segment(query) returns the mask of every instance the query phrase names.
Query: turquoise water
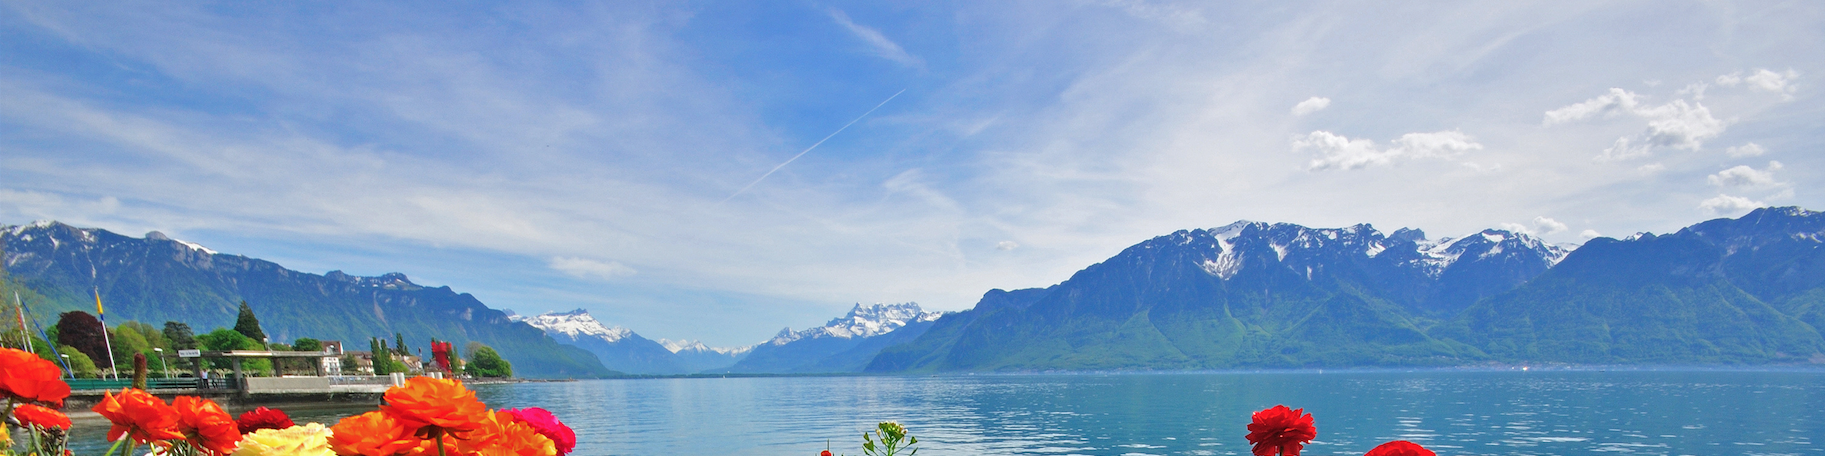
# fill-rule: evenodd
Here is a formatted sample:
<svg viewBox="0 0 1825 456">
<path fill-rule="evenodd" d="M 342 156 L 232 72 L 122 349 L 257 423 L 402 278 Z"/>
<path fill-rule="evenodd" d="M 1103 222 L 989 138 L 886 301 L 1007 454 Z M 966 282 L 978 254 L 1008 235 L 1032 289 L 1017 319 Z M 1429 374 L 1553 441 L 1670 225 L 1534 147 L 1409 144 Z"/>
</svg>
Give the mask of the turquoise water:
<svg viewBox="0 0 1825 456">
<path fill-rule="evenodd" d="M 1397 439 L 1416 441 L 1445 454 L 1825 455 L 1825 372 L 1677 371 L 1577 372 L 1421 372 L 1120 374 L 613 380 L 477 386 L 480 396 L 494 407 L 544 406 L 578 429 L 581 455 L 813 455 L 829 441 L 837 454 L 860 455 L 860 434 L 882 419 L 899 421 L 921 440 L 921 454 L 1246 455 L 1245 429 L 1250 413 L 1279 403 L 1314 413 L 1319 434 L 1306 454 L 1361 454 L 1381 442 Z M 296 414 L 330 421 L 349 410 L 322 409 Z"/>
</svg>

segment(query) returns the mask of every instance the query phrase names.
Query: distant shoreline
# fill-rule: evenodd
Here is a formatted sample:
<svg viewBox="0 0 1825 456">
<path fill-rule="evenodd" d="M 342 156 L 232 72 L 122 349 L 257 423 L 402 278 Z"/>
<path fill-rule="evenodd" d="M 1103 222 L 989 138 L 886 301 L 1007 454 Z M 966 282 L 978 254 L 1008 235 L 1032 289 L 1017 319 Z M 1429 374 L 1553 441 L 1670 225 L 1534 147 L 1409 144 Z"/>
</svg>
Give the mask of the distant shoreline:
<svg viewBox="0 0 1825 456">
<path fill-rule="evenodd" d="M 946 377 L 1001 376 L 1088 375 L 1185 375 L 1208 374 L 1294 374 L 1361 373 L 1452 372 L 1714 372 L 1772 372 L 1825 373 L 1825 364 L 1782 364 L 1778 365 L 1518 365 L 1434 367 L 1376 367 L 1308 368 L 1216 369 L 1186 370 L 1122 370 L 967 372 L 889 373 L 797 373 L 785 374 L 751 373 L 649 375 L 629 375 L 587 378 L 545 380 L 531 379 L 523 382 L 553 381 L 748 378 L 890 377 Z M 494 382 L 499 383 L 521 383 L 517 382 Z"/>
</svg>

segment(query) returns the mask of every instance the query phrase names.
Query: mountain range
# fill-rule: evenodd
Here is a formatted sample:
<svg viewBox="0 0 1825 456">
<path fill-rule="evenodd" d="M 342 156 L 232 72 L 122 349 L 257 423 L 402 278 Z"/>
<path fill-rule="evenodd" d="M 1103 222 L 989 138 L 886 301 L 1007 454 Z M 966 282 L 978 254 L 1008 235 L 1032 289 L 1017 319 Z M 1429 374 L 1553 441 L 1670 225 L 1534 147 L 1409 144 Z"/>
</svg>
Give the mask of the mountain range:
<svg viewBox="0 0 1825 456">
<path fill-rule="evenodd" d="M 40 324 L 54 324 L 57 313 L 74 310 L 94 311 L 92 290 L 99 292 L 111 323 L 136 320 L 158 325 L 165 321 L 185 322 L 199 333 L 234 325 L 240 301 L 246 301 L 260 319 L 264 332 L 276 343 L 303 337 L 342 341 L 353 349 L 372 336 L 391 340 L 398 333 L 412 347 L 428 346 L 431 338 L 452 342 L 459 348 L 474 340 L 490 346 L 513 363 L 516 374 L 535 377 L 601 377 L 615 374 L 584 349 L 558 343 L 539 329 L 510 319 L 507 314 L 484 305 L 472 295 L 446 288 L 415 285 L 403 274 L 394 273 L 373 277 L 352 276 L 336 270 L 320 275 L 290 270 L 268 261 L 220 253 L 155 232 L 137 239 L 99 229 L 79 228 L 56 222 L 41 222 L 19 226 L 0 226 L 0 241 L 9 278 L 37 292 L 43 302 L 30 303 Z"/>
<path fill-rule="evenodd" d="M 1049 288 L 988 292 L 972 310 L 946 315 L 918 339 L 883 350 L 865 369 L 874 372 L 1204 369 L 1250 367 L 1437 366 L 1491 363 L 1778 363 L 1825 362 L 1825 342 L 1818 331 L 1825 318 L 1825 214 L 1795 208 L 1761 208 L 1739 219 L 1714 219 L 1668 235 L 1595 239 L 1576 249 L 1547 244 L 1527 234 L 1496 229 L 1432 242 L 1417 230 L 1401 229 L 1387 236 L 1367 225 L 1317 230 L 1296 225 L 1241 222 L 1217 228 L 1182 231 L 1142 242 Z"/>
<path fill-rule="evenodd" d="M 823 326 L 797 331 L 783 328 L 776 337 L 756 345 L 734 348 L 713 348 L 696 341 L 652 341 L 625 328 L 604 326 L 582 309 L 513 318 L 541 329 L 557 340 L 590 350 L 611 369 L 637 374 L 739 373 L 824 373 L 859 372 L 884 347 L 909 341 L 923 333 L 942 313 L 924 311 L 915 303 L 862 305 L 857 304 L 845 315 L 832 320 Z"/>
<path fill-rule="evenodd" d="M 274 336 L 354 340 L 401 331 L 413 345 L 432 337 L 459 342 L 476 340 L 495 346 L 523 372 L 544 376 L 713 373 L 887 373 L 1562 364 L 1825 364 L 1825 214 L 1790 207 L 1758 209 L 1740 218 L 1709 220 L 1668 234 L 1593 239 L 1580 246 L 1549 244 L 1525 232 L 1493 229 L 1434 240 L 1416 228 L 1384 233 L 1367 224 L 1331 229 L 1244 221 L 1209 229 L 1184 230 L 1141 242 L 1048 288 L 988 291 L 969 311 L 925 312 L 916 303 L 855 305 L 846 315 L 806 330 L 783 329 L 773 338 L 748 347 L 714 348 L 692 341 L 650 340 L 626 328 L 605 326 L 583 309 L 525 317 L 490 309 L 466 293 L 415 285 L 398 273 L 362 278 L 333 271 L 322 276 L 288 270 L 270 262 L 219 253 L 154 232 L 140 239 L 50 222 L 0 228 L 6 264 L 14 279 L 38 291 L 54 310 L 77 310 L 89 304 L 88 290 L 99 288 L 113 315 L 150 322 L 181 318 L 199 329 L 230 325 L 239 299 L 249 301 Z"/>
</svg>

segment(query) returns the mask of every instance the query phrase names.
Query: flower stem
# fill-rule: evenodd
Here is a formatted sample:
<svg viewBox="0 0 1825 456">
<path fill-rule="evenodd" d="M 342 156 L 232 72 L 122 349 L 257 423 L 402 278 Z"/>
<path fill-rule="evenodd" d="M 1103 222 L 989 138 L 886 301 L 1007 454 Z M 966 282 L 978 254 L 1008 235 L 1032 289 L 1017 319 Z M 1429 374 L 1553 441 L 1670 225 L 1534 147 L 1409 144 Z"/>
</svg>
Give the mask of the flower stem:
<svg viewBox="0 0 1825 456">
<path fill-rule="evenodd" d="M 103 456 L 108 456 L 112 455 L 119 449 L 122 444 L 126 443 L 129 437 L 124 435 L 123 438 L 117 441 Z"/>
<path fill-rule="evenodd" d="M 443 444 L 443 433 L 439 432 L 436 436 L 436 443 L 438 448 L 438 452 L 439 456 L 446 456 L 446 451 Z"/>
<path fill-rule="evenodd" d="M 31 437 L 31 442 L 30 453 L 35 453 L 42 454 L 40 447 L 38 427 L 35 425 L 26 425 L 25 427 L 27 430 Z"/>
</svg>

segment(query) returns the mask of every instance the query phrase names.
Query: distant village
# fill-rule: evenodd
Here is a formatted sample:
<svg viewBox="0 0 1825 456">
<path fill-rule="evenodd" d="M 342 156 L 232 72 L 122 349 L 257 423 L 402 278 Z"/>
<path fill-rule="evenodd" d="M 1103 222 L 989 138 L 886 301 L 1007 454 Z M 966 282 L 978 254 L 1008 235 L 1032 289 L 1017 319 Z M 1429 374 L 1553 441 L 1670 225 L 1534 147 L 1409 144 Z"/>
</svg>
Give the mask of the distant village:
<svg viewBox="0 0 1825 456">
<path fill-rule="evenodd" d="M 162 328 L 131 320 L 109 328 L 100 298 L 94 315 L 79 310 L 61 313 L 53 325 L 34 325 L 25 301 L 15 296 L 8 310 L 17 317 L 16 326 L 0 331 L 0 345 L 27 350 L 59 364 L 70 379 L 120 379 L 133 374 L 136 363 L 143 363 L 148 376 L 157 378 L 266 377 L 307 376 L 330 377 L 408 375 L 433 375 L 441 377 L 512 377 L 512 366 L 489 346 L 472 341 L 459 352 L 452 342 L 432 340 L 429 354 L 422 348 L 407 348 L 402 334 L 370 338 L 364 350 L 350 350 L 343 341 L 299 337 L 288 344 L 269 340 L 248 304 L 242 301 L 234 328 L 219 328 L 197 335 L 186 322 L 166 321 Z"/>
</svg>

